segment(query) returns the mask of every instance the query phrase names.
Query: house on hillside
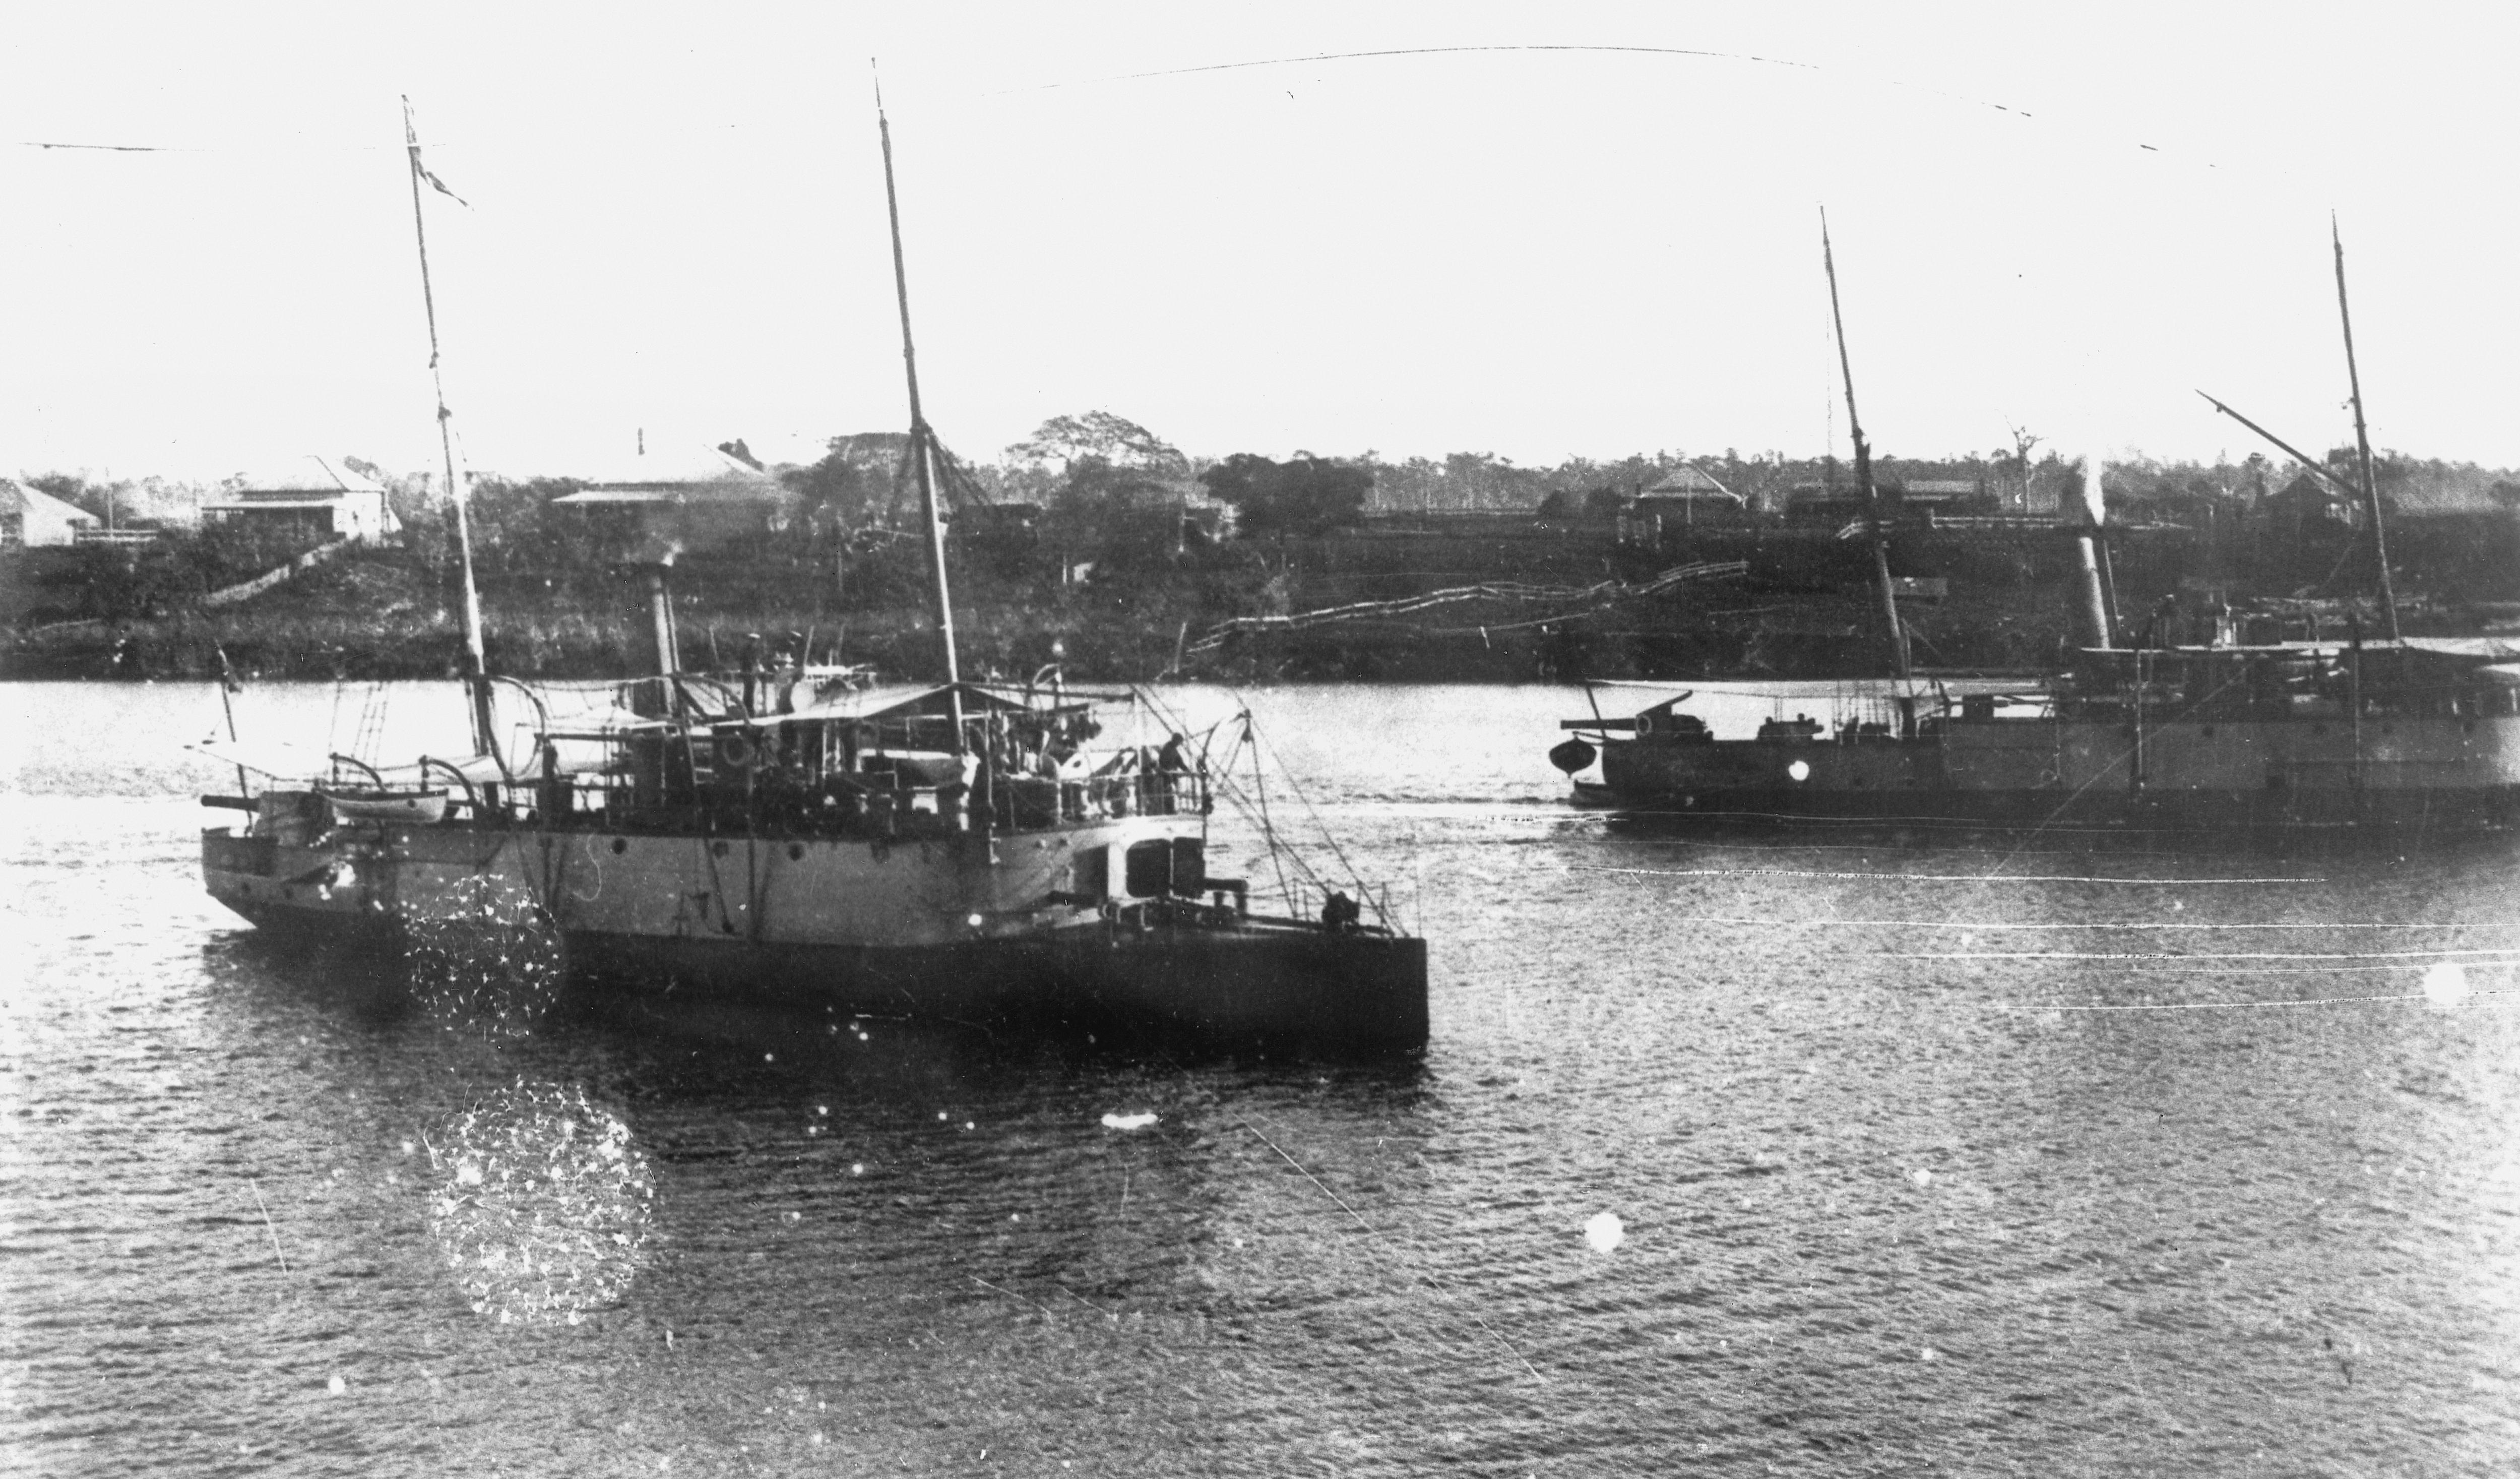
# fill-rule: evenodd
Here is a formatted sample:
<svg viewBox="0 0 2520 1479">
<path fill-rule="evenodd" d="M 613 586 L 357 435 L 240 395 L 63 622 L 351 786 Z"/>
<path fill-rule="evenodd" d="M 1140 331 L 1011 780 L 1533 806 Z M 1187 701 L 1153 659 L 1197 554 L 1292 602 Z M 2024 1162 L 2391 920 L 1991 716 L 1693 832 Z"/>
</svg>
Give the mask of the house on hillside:
<svg viewBox="0 0 2520 1479">
<path fill-rule="evenodd" d="M 1738 522 L 1749 513 L 1749 501 L 1699 469 L 1684 465 L 1642 490 L 1619 512 L 1619 539 L 1624 543 L 1659 544 L 1667 531 L 1691 527 L 1701 523 L 1718 524 Z"/>
<path fill-rule="evenodd" d="M 28 548 L 66 547 L 75 543 L 78 532 L 98 528 L 102 520 L 65 501 L 8 479 L 0 478 L 0 551 L 13 552 Z"/>
<path fill-rule="evenodd" d="M 582 489 L 554 500 L 554 505 L 597 512 L 613 509 L 634 516 L 643 539 L 693 551 L 740 537 L 784 533 L 799 520 L 801 497 L 746 458 L 715 448 L 685 454 L 666 452 L 642 455 L 571 473 Z"/>
<path fill-rule="evenodd" d="M 225 481 L 218 499 L 202 507 L 203 520 L 265 532 L 292 534 L 316 542 L 349 539 L 371 544 L 383 542 L 400 534 L 400 525 L 388 507 L 383 486 L 361 474 L 311 454 L 269 469 L 239 474 Z"/>
</svg>

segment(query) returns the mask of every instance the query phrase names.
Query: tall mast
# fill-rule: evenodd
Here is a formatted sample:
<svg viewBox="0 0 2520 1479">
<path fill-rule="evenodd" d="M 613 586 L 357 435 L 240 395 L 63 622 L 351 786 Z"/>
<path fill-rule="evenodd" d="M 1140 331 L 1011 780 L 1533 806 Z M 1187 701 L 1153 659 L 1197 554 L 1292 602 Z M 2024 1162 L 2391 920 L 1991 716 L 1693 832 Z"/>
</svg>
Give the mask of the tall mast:
<svg viewBox="0 0 2520 1479">
<path fill-rule="evenodd" d="M 491 756 L 494 732 L 483 645 L 481 616 L 469 531 L 468 495 L 451 449 L 450 412 L 445 404 L 437 330 L 427 249 L 421 185 L 428 174 L 421 157 L 411 104 L 406 94 L 402 99 L 417 245 L 430 347 L 429 361 L 448 495 L 454 511 L 460 556 L 463 593 L 462 622 L 469 667 L 468 675 L 476 755 Z"/>
<path fill-rule="evenodd" d="M 879 136 L 884 166 L 887 205 L 911 420 L 912 461 L 921 495 L 942 657 L 956 754 L 965 751 L 958 655 L 946 563 L 945 536 L 931 464 L 933 433 L 923 419 L 918 381 L 888 121 L 880 101 L 879 81 L 877 87 Z"/>
<path fill-rule="evenodd" d="M 1888 538 L 1872 474 L 1868 446 L 1860 424 L 1842 322 L 1833 258 L 1823 208 L 1822 215 L 1823 238 L 1823 261 L 1829 287 L 1833 326 L 1849 413 L 1857 478 L 1864 498 L 1870 529 L 1876 589 L 1896 675 L 1904 679 L 1912 675 L 1909 642 L 1896 607 L 1895 592 L 1887 558 Z"/>
<path fill-rule="evenodd" d="M 2393 642 L 2400 639 L 2399 621 L 2389 565 L 2381 510 L 2377 496 L 2353 340 L 2347 295 L 2343 249 L 2335 218 L 2331 213 L 2331 228 L 2339 304 L 2357 435 L 2361 488 L 2371 533 L 2378 587 L 2388 638 Z"/>
</svg>

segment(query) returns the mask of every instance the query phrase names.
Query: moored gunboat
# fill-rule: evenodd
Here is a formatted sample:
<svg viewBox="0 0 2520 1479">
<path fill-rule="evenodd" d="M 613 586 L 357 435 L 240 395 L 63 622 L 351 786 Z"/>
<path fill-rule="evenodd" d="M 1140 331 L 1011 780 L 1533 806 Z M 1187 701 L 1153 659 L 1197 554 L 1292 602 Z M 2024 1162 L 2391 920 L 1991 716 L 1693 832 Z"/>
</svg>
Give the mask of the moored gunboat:
<svg viewBox="0 0 2520 1479">
<path fill-rule="evenodd" d="M 1427 1036 L 1425 946 L 1357 903 L 1371 894 L 1322 886 L 1319 917 L 1255 913 L 1246 882 L 1207 873 L 1209 822 L 1226 780 L 1179 727 L 1156 744 L 1105 733 L 1110 707 L 1135 695 L 965 682 L 959 674 L 933 468 L 935 437 L 921 415 L 896 211 L 893 231 L 917 475 L 933 581 L 941 672 L 929 682 L 878 684 L 863 670 L 788 667 L 727 679 L 683 670 L 664 560 L 649 567 L 655 670 L 603 689 L 583 713 L 556 716 L 550 693 L 485 672 L 468 541 L 463 565 L 472 755 L 293 764 L 242 745 L 202 748 L 276 779 L 257 794 L 202 798 L 251 814 L 242 830 L 205 829 L 202 854 L 207 891 L 263 930 L 391 950 L 421 921 L 465 916 L 496 896 L 559 938 L 570 976 L 589 982 L 711 991 L 809 1012 L 961 1019 L 1113 1017 L 1182 1028 L 1213 1041 L 1297 1038 L 1339 1048 L 1414 1047 Z M 447 477 L 464 534 L 458 467 L 446 442 Z M 409 136 L 416 221 L 425 172 Z"/>
<path fill-rule="evenodd" d="M 2313 630 L 2307 640 L 2239 639 L 2256 622 L 2180 617 L 2171 602 L 2131 647 L 2117 643 L 2101 582 L 2099 465 L 2087 469 L 2083 525 L 2066 530 L 2078 553 L 2068 610 L 2075 650 L 2051 675 L 1934 677 L 1912 671 L 1892 590 L 1841 328 L 1839 347 L 1859 480 L 1875 515 L 1875 570 L 1893 676 L 1762 688 L 1780 704 L 1795 697 L 1827 701 L 1828 720 L 1774 718 L 1749 739 L 1717 739 L 1703 717 L 1680 709 L 1689 693 L 1613 718 L 1599 712 L 1561 725 L 1579 733 L 1551 751 L 1582 803 L 1704 821 L 1764 822 L 1796 819 L 2030 826 L 2083 821 L 2177 830 L 2415 829 L 2444 832 L 2511 829 L 2520 814 L 2520 638 L 2405 636 L 2400 632 L 2353 353 L 2340 241 L 2336 271 L 2361 465 L 2359 487 L 2215 401 L 2215 405 L 2364 503 L 2375 596 L 2385 634 L 2366 641 L 2356 618 L 2342 635 Z"/>
</svg>

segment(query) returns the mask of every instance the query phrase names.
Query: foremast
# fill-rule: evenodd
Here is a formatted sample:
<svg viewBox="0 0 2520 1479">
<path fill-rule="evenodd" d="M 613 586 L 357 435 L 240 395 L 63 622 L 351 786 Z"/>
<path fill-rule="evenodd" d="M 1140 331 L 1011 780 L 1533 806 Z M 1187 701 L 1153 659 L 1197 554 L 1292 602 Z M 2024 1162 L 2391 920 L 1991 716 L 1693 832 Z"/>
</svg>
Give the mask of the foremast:
<svg viewBox="0 0 2520 1479">
<path fill-rule="evenodd" d="M 482 621 L 469 529 L 469 493 L 452 452 L 449 409 L 444 395 L 438 335 L 427 248 L 422 191 L 423 181 L 452 196 L 423 164 L 410 99 L 405 95 L 402 100 L 417 246 L 430 351 L 429 361 L 447 490 L 456 522 L 462 584 L 462 620 L 468 669 L 466 674 L 476 756 L 494 756 L 494 730 L 482 632 Z"/>
<path fill-rule="evenodd" d="M 933 433 L 923 418 L 918 380 L 890 136 L 878 83 L 877 94 L 879 138 L 884 167 L 886 198 L 911 423 L 911 459 L 920 493 L 941 655 L 942 672 L 946 683 L 954 751 L 958 756 L 967 752 L 958 654 L 946 561 L 945 535 L 933 468 Z"/>
</svg>

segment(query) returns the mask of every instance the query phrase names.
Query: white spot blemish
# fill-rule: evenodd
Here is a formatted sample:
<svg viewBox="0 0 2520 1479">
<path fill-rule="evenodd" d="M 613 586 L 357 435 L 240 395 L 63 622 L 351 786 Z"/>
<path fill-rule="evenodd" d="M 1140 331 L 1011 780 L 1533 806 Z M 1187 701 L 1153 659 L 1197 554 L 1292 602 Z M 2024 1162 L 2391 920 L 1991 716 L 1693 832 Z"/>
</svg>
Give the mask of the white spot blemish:
<svg viewBox="0 0 2520 1479">
<path fill-rule="evenodd" d="M 1104 1128 L 1121 1131 L 1132 1131 L 1145 1128 L 1157 1122 L 1158 1116 L 1152 1112 L 1139 1112 L 1129 1114 L 1107 1113 L 1102 1117 L 1101 1123 Z"/>
<path fill-rule="evenodd" d="M 1625 1239 L 1624 1224 L 1618 1216 L 1606 1211 L 1595 1215 L 1584 1225 L 1584 1235 L 1587 1242 L 1595 1251 L 1606 1254 L 1616 1249 Z"/>
<path fill-rule="evenodd" d="M 2470 986 L 2463 965 L 2453 961 L 2441 961 L 2428 967 L 2422 977 L 2422 992 L 2427 1002 L 2438 1007 L 2452 1008 L 2464 1005 L 2470 996 Z"/>
<path fill-rule="evenodd" d="M 1938 1359 L 1938 1352 L 1929 1346 L 1921 1349 L 1919 1359 L 1924 1362 L 1932 1362 Z"/>
<path fill-rule="evenodd" d="M 1788 766 L 1786 772 L 1790 779 L 1798 783 L 1808 780 L 1813 770 L 1807 761 L 1797 759 Z"/>
<path fill-rule="evenodd" d="M 864 1176 L 866 1168 L 863 1163 L 853 1163 L 851 1167 L 851 1174 L 854 1176 Z"/>
<path fill-rule="evenodd" d="M 327 1388 L 330 1395 L 340 1396 L 346 1394 L 347 1386 L 345 1379 L 339 1375 L 336 1374 L 329 1379 Z"/>
<path fill-rule="evenodd" d="M 1933 1174 L 1928 1168 L 1918 1167 L 1907 1172 L 1907 1177 L 1912 1184 L 1921 1188 L 1929 1187 L 1933 1180 Z"/>
</svg>

